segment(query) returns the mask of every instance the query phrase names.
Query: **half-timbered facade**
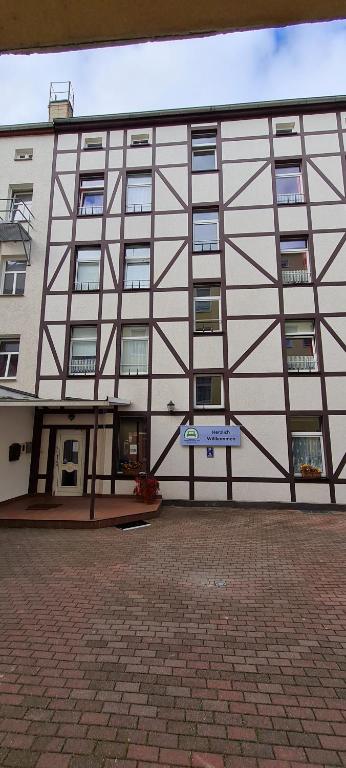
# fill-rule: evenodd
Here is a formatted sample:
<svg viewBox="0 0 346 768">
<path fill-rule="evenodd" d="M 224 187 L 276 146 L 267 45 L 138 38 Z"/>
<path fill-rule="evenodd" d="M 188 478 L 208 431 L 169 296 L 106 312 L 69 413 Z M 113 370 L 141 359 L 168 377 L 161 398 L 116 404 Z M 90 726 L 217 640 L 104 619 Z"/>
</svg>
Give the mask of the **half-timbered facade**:
<svg viewBox="0 0 346 768">
<path fill-rule="evenodd" d="M 52 167 L 46 168 L 52 184 L 47 205 L 47 234 L 35 390 L 36 396 L 57 406 L 36 409 L 30 488 L 33 492 L 122 494 L 132 492 L 134 474 L 148 470 L 158 477 L 163 498 L 203 501 L 346 503 L 345 387 L 346 363 L 346 164 L 345 160 L 346 100 L 339 98 L 87 118 L 55 119 Z M 207 448 L 181 445 L 180 425 L 241 427 L 241 446 Z M 302 478 L 301 464 L 313 464 L 320 472 L 314 480 Z M 73 401 L 85 401 L 85 408 L 73 408 Z"/>
</svg>

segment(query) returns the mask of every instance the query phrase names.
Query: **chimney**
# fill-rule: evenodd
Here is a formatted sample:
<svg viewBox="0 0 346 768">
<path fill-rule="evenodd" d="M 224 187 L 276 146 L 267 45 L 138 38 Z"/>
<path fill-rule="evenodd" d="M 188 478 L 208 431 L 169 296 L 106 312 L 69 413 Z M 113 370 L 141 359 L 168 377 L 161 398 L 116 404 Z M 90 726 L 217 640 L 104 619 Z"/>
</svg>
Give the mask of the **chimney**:
<svg viewBox="0 0 346 768">
<path fill-rule="evenodd" d="M 74 101 L 74 95 L 71 82 L 69 80 L 64 82 L 51 82 L 50 86 L 49 109 L 49 121 L 51 122 L 58 118 L 68 118 L 73 117 Z"/>
</svg>

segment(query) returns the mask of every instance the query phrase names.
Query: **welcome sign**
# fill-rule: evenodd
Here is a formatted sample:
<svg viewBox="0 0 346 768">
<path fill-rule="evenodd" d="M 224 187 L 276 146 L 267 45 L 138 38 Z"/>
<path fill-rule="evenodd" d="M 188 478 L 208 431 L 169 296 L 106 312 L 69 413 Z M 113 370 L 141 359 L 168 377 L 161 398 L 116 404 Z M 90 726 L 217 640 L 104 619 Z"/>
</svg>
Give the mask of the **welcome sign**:
<svg viewBox="0 0 346 768">
<path fill-rule="evenodd" d="M 184 425 L 180 427 L 180 444 L 184 446 L 226 446 L 239 447 L 241 443 L 241 436 L 240 427 L 236 426 L 206 426 Z"/>
</svg>

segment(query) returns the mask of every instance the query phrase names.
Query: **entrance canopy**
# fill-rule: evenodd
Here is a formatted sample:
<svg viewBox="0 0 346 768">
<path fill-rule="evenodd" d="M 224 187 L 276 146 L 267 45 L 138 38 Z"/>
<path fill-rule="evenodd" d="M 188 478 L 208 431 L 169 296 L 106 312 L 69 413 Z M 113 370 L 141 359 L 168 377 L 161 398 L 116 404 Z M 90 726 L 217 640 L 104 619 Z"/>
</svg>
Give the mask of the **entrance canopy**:
<svg viewBox="0 0 346 768">
<path fill-rule="evenodd" d="M 83 408 L 104 409 L 120 406 L 127 406 L 131 405 L 131 401 L 115 397 L 111 397 L 104 400 L 89 400 L 68 398 L 62 399 L 45 399 L 37 397 L 34 394 L 12 389 L 4 386 L 0 386 L 0 406 L 25 407 L 69 408 L 78 409 Z"/>
</svg>

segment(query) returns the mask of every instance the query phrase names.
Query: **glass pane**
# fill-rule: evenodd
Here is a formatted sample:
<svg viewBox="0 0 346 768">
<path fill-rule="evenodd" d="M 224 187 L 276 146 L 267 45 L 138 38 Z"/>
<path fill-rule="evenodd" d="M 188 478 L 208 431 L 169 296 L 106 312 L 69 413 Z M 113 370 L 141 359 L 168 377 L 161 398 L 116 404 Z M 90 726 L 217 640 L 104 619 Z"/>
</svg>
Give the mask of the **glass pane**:
<svg viewBox="0 0 346 768">
<path fill-rule="evenodd" d="M 18 360 L 18 354 L 11 354 L 10 357 L 10 361 L 8 371 L 8 376 L 12 377 L 16 376 L 17 372 Z"/>
<path fill-rule="evenodd" d="M 84 214 L 96 214 L 102 212 L 103 206 L 103 193 L 98 193 L 83 193 L 81 201 L 81 206 L 84 210 Z"/>
<path fill-rule="evenodd" d="M 151 184 L 144 186 L 141 184 L 135 186 L 129 185 L 127 189 L 127 207 L 135 206 L 137 210 L 140 210 L 143 205 L 145 210 L 148 210 L 151 204 Z"/>
<path fill-rule="evenodd" d="M 298 250 L 302 249 L 303 250 L 307 248 L 307 239 L 305 238 L 303 239 L 291 240 L 287 240 L 281 239 L 280 242 L 280 248 L 281 252 L 285 252 L 291 250 Z"/>
<path fill-rule="evenodd" d="M 7 355 L 1 354 L 0 355 L 0 376 L 1 378 L 5 377 L 6 373 L 7 359 L 8 359 Z"/>
<path fill-rule="evenodd" d="M 82 178 L 81 181 L 81 187 L 84 188 L 91 188 L 93 189 L 98 188 L 102 188 L 103 190 L 104 184 L 104 178 L 100 177 L 96 178 L 90 178 L 92 177 L 88 178 Z"/>
<path fill-rule="evenodd" d="M 78 249 L 77 252 L 77 260 L 79 263 L 85 261 L 89 262 L 92 261 L 99 261 L 100 259 L 100 248 L 92 249 L 82 248 L 84 249 Z"/>
<path fill-rule="evenodd" d="M 26 266 L 25 262 L 18 260 L 10 260 L 6 261 L 6 272 L 11 271 L 11 272 L 16 271 L 21 271 L 21 272 L 26 270 Z"/>
<path fill-rule="evenodd" d="M 276 180 L 276 189 L 278 194 L 300 194 L 302 190 L 301 184 L 301 180 L 300 176 L 290 176 L 286 177 L 278 177 Z"/>
<path fill-rule="evenodd" d="M 204 152 L 200 151 L 194 151 L 192 158 L 192 171 L 202 171 L 215 170 L 216 164 L 216 160 L 215 151 Z"/>
<path fill-rule="evenodd" d="M 17 276 L 16 283 L 16 287 L 15 291 L 16 295 L 20 295 L 24 294 L 25 281 L 25 277 L 26 277 L 25 273 L 18 273 Z"/>
<path fill-rule="evenodd" d="M 14 279 L 14 274 L 6 274 L 4 280 L 3 293 L 7 295 L 9 295 L 13 293 Z"/>
<path fill-rule="evenodd" d="M 195 296 L 199 297 L 200 295 L 201 297 L 208 296 L 220 296 L 220 286 L 215 286 L 207 285 L 205 286 L 196 286 L 195 289 Z"/>
<path fill-rule="evenodd" d="M 133 185 L 137 186 L 144 185 L 150 185 L 151 187 L 151 174 L 144 174 L 134 175 L 134 174 L 128 176 L 128 186 L 132 186 Z"/>
<path fill-rule="evenodd" d="M 121 365 L 121 372 L 124 374 L 143 374 L 147 373 L 148 365 L 148 340 L 132 339 L 123 339 Z"/>
<path fill-rule="evenodd" d="M 124 326 L 122 330 L 122 336 L 126 338 L 141 337 L 148 337 L 149 333 L 148 326 Z"/>
<path fill-rule="evenodd" d="M 305 321 L 301 321 L 297 320 L 298 321 L 289 321 L 285 323 L 285 334 L 308 333 L 314 333 L 314 322 L 309 320 Z"/>
<path fill-rule="evenodd" d="M 128 474 L 136 474 L 141 471 L 145 471 L 146 467 L 147 447 L 147 441 L 146 422 L 143 420 L 129 419 L 120 419 L 118 450 L 118 471 Z"/>
<path fill-rule="evenodd" d="M 193 222 L 195 223 L 199 222 L 218 221 L 218 211 L 214 210 L 215 211 L 211 211 L 205 210 L 207 211 L 195 211 L 193 214 Z"/>
<path fill-rule="evenodd" d="M 71 463 L 78 464 L 79 446 L 79 441 L 77 441 L 72 439 L 68 439 L 64 441 L 63 450 L 63 464 Z"/>
<path fill-rule="evenodd" d="M 195 300 L 195 327 L 196 331 L 217 331 L 220 329 L 219 314 L 219 300 L 213 300 L 207 301 L 203 300 Z"/>
<path fill-rule="evenodd" d="M 290 419 L 290 428 L 291 432 L 321 432 L 321 422 L 319 417 L 313 416 L 308 416 L 306 417 L 296 417 Z"/>
<path fill-rule="evenodd" d="M 206 132 L 204 133 L 200 133 L 192 134 L 192 146 L 195 147 L 209 145 L 215 146 L 216 142 L 216 132 Z"/>
<path fill-rule="evenodd" d="M 98 288 L 99 284 L 99 263 L 91 263 L 83 262 L 77 265 L 77 271 L 76 280 L 82 290 L 85 289 L 85 290 Z"/>
<path fill-rule="evenodd" d="M 73 340 L 72 345 L 72 357 L 96 357 L 96 341 L 92 340 L 86 341 L 88 340 Z"/>
<path fill-rule="evenodd" d="M 61 485 L 64 487 L 76 487 L 77 485 L 77 470 L 74 470 L 70 472 L 66 470 L 62 470 L 61 479 Z"/>
<path fill-rule="evenodd" d="M 18 352 L 19 350 L 19 341 L 9 339 L 11 340 L 0 340 L 0 352 Z"/>
<path fill-rule="evenodd" d="M 275 172 L 276 176 L 279 176 L 287 174 L 300 174 L 301 170 L 301 169 L 299 165 L 289 165 L 287 166 L 278 166 L 275 168 Z"/>
<path fill-rule="evenodd" d="M 199 376 L 196 380 L 196 405 L 221 405 L 221 376 Z"/>
<path fill-rule="evenodd" d="M 212 223 L 195 223 L 194 226 L 194 233 L 193 231 L 194 240 L 193 244 L 194 250 L 216 250 L 218 247 L 218 227 L 216 222 Z"/>
<path fill-rule="evenodd" d="M 149 288 L 149 263 L 130 263 L 132 262 L 126 264 L 125 277 L 125 288 Z"/>
<path fill-rule="evenodd" d="M 319 436 L 301 436 L 297 437 L 295 435 L 292 439 L 292 447 L 293 457 L 294 473 L 301 473 L 301 464 L 310 464 L 318 468 L 322 471 L 323 469 L 321 441 Z"/>
<path fill-rule="evenodd" d="M 286 339 L 288 351 L 288 356 L 313 356 L 314 352 L 313 347 L 313 341 L 311 337 L 291 337 Z"/>
<path fill-rule="evenodd" d="M 150 250 L 149 246 L 137 246 L 126 246 L 125 252 L 126 256 L 126 261 L 133 259 L 150 259 Z"/>
<path fill-rule="evenodd" d="M 96 341 L 97 330 L 95 326 L 81 326 L 72 328 L 72 339 L 95 339 Z"/>
</svg>

